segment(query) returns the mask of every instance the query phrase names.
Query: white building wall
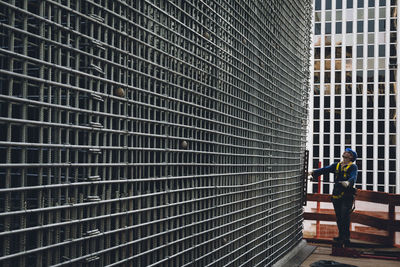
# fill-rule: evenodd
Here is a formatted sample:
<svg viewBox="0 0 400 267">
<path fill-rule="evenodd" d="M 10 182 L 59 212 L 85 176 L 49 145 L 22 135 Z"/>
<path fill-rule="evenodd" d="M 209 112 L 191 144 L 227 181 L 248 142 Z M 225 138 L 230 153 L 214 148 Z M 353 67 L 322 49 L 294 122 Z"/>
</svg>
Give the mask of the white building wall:
<svg viewBox="0 0 400 267">
<path fill-rule="evenodd" d="M 310 164 L 309 169 L 316 169 L 319 161 L 323 166 L 341 160 L 341 154 L 345 148 L 349 147 L 357 151 L 359 158 L 356 162 L 359 168 L 357 187 L 366 190 L 381 191 L 400 194 L 400 123 L 398 106 L 400 102 L 397 57 L 399 50 L 398 44 L 400 38 L 397 23 L 399 16 L 397 11 L 398 3 L 394 0 L 365 1 L 353 0 L 342 0 L 342 9 L 335 5 L 341 0 L 314 0 L 312 59 L 312 78 L 315 74 L 319 79 L 311 79 L 311 90 L 309 136 Z M 324 182 L 323 193 L 331 193 L 333 185 Z M 316 192 L 316 185 L 308 187 L 310 192 Z M 324 181 L 333 181 L 333 176 L 324 177 Z M 321 33 L 316 35 L 315 29 L 320 25 Z M 353 8 L 347 8 L 348 1 L 353 3 Z M 337 29 L 341 24 L 342 32 L 337 34 Z M 352 79 L 346 82 L 346 78 L 351 74 Z M 347 26 L 351 26 L 351 32 L 347 33 Z M 363 7 L 358 7 L 359 2 L 364 2 Z M 360 31 L 359 24 L 363 24 L 363 31 Z M 362 81 L 356 78 L 362 74 Z M 336 53 L 336 49 L 341 50 L 341 54 Z M 362 57 L 357 53 L 362 50 Z M 326 32 L 331 27 L 331 33 Z M 384 29 L 381 23 L 385 23 Z"/>
</svg>

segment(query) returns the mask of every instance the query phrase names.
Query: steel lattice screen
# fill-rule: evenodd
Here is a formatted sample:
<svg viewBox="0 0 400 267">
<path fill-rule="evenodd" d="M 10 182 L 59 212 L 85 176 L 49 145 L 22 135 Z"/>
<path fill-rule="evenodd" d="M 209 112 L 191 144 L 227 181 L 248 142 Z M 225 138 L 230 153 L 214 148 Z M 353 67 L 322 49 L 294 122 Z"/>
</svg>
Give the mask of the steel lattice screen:
<svg viewBox="0 0 400 267">
<path fill-rule="evenodd" d="M 219 0 L 215 1 L 59 0 L 36 1 L 11 0 L 0 2 L 0 240 L 0 263 L 4 266 L 59 266 L 64 265 L 87 266 L 266 266 L 275 262 L 301 240 L 302 206 L 301 205 L 303 156 L 305 145 L 307 111 L 311 4 L 309 0 L 295 1 L 247 1 Z"/>
</svg>

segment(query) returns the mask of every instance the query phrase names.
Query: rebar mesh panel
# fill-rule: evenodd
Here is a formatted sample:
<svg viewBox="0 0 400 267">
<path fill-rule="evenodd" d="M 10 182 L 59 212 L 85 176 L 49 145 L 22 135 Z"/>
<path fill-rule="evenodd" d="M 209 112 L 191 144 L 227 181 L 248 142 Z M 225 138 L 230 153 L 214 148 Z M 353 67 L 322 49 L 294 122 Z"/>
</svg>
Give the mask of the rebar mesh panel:
<svg viewBox="0 0 400 267">
<path fill-rule="evenodd" d="M 60 0 L 12 0 L 0 2 L 0 242 L 0 266 L 268 266 L 273 264 L 302 239 L 302 176 L 305 145 L 308 91 L 311 1 L 280 1 L 220 0 L 216 1 Z"/>
</svg>

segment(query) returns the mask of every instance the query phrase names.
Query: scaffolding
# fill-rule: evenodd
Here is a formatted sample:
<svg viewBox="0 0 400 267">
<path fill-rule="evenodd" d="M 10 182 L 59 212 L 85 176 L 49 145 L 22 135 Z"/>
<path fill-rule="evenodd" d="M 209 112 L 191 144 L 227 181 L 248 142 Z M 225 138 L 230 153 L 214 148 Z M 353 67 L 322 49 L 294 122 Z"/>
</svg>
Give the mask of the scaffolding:
<svg viewBox="0 0 400 267">
<path fill-rule="evenodd" d="M 302 239 L 302 206 L 304 159 L 308 106 L 311 15 L 311 1 L 185 0 L 11 0 L 0 2 L 0 189 L 0 266 L 271 266 Z"/>
</svg>

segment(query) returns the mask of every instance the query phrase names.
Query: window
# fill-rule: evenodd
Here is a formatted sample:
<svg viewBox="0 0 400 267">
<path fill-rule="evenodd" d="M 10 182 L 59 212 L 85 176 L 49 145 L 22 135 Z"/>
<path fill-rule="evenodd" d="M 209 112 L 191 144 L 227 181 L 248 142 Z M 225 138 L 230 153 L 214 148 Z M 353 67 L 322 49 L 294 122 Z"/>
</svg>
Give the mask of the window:
<svg viewBox="0 0 400 267">
<path fill-rule="evenodd" d="M 382 108 L 385 107 L 385 96 L 381 95 L 379 95 L 378 98 L 378 107 Z"/>
<path fill-rule="evenodd" d="M 330 109 L 328 108 L 324 110 L 324 119 L 330 119 Z"/>
<path fill-rule="evenodd" d="M 345 134 L 345 144 L 347 145 L 351 144 L 351 135 L 349 134 Z"/>
<path fill-rule="evenodd" d="M 375 10 L 373 9 L 368 9 L 368 19 L 374 19 L 375 17 Z"/>
<path fill-rule="evenodd" d="M 396 31 L 397 29 L 397 23 L 396 21 L 398 20 L 394 19 L 391 19 L 390 22 L 390 31 Z"/>
<path fill-rule="evenodd" d="M 341 152 L 343 151 L 340 150 L 340 146 L 334 146 L 334 157 L 340 158 L 341 156 Z"/>
<path fill-rule="evenodd" d="M 390 56 L 396 56 L 396 45 L 392 44 L 390 46 Z"/>
<path fill-rule="evenodd" d="M 357 58 L 362 58 L 363 56 L 363 46 L 357 46 L 357 52 L 356 50 L 357 56 Z"/>
<path fill-rule="evenodd" d="M 342 47 L 338 46 L 340 47 L 335 47 L 335 57 L 337 58 L 341 58 L 342 54 Z"/>
<path fill-rule="evenodd" d="M 372 109 L 367 109 L 367 118 L 368 120 L 372 120 L 374 116 L 374 110 Z"/>
<path fill-rule="evenodd" d="M 352 46 L 346 46 L 346 58 L 352 58 Z"/>
<path fill-rule="evenodd" d="M 352 101 L 351 96 L 346 96 L 345 99 L 345 104 L 347 108 L 351 108 L 351 105 Z"/>
<path fill-rule="evenodd" d="M 338 11 L 336 11 L 336 21 L 341 21 L 342 19 L 342 11 L 340 10 Z"/>
<path fill-rule="evenodd" d="M 334 143 L 336 144 L 340 144 L 340 141 L 341 135 L 337 134 L 334 134 Z"/>
<path fill-rule="evenodd" d="M 325 72 L 325 76 L 324 81 L 326 83 L 330 83 L 331 77 L 331 76 L 330 72 Z"/>
<path fill-rule="evenodd" d="M 336 71 L 335 74 L 335 83 L 341 83 L 341 72 L 340 71 Z"/>
<path fill-rule="evenodd" d="M 330 70 L 331 68 L 331 60 L 325 60 L 325 70 Z"/>
<path fill-rule="evenodd" d="M 367 144 L 369 145 L 373 144 L 373 135 L 372 134 L 368 134 L 367 137 Z"/>
<path fill-rule="evenodd" d="M 346 120 L 350 120 L 352 118 L 351 113 L 352 113 L 351 109 L 346 109 L 345 114 L 345 118 Z"/>
<path fill-rule="evenodd" d="M 319 125 L 319 121 L 314 121 L 313 124 L 314 132 L 319 132 L 320 131 L 319 127 L 320 129 Z"/>
<path fill-rule="evenodd" d="M 396 82 L 396 72 L 394 70 L 390 70 L 389 73 L 390 74 L 389 81 L 392 82 Z"/>
<path fill-rule="evenodd" d="M 313 153 L 314 157 L 319 157 L 319 146 L 313 146 Z"/>
<path fill-rule="evenodd" d="M 368 32 L 374 32 L 374 20 L 368 20 Z"/>
<path fill-rule="evenodd" d="M 389 160 L 389 170 L 391 171 L 395 171 L 396 169 L 396 161 L 391 160 L 390 162 Z"/>
<path fill-rule="evenodd" d="M 319 134 L 314 134 L 313 137 L 313 143 L 315 144 L 319 144 Z"/>
<path fill-rule="evenodd" d="M 314 113 L 314 120 L 316 120 L 320 118 L 319 114 L 319 110 L 314 110 L 313 115 Z"/>
<path fill-rule="evenodd" d="M 330 96 L 325 96 L 324 99 L 324 107 L 326 108 L 330 108 Z M 328 110 L 329 112 L 329 109 Z"/>
<path fill-rule="evenodd" d="M 315 12 L 315 22 L 320 22 L 321 20 L 321 12 Z"/>
<path fill-rule="evenodd" d="M 386 6 L 386 0 L 379 0 L 379 6 Z"/>
<path fill-rule="evenodd" d="M 363 72 L 364 71 L 357 71 L 356 74 L 356 82 L 361 82 L 359 83 L 363 82 L 363 74 L 362 76 Z"/>
<path fill-rule="evenodd" d="M 321 49 L 319 48 L 315 48 L 314 51 L 314 58 L 316 59 L 320 59 L 321 57 L 320 58 L 321 53 Z"/>
<path fill-rule="evenodd" d="M 397 7 L 391 7 L 390 16 L 391 17 L 397 17 Z"/>
<path fill-rule="evenodd" d="M 314 72 L 314 82 L 315 84 L 319 84 L 320 82 L 320 73 L 318 72 Z"/>
<path fill-rule="evenodd" d="M 319 108 L 320 106 L 320 98 L 321 97 L 317 96 L 315 97 L 314 98 L 314 108 Z"/>
<path fill-rule="evenodd" d="M 359 9 L 358 11 L 357 9 L 357 19 L 362 20 L 364 19 L 364 10 L 363 9 Z"/>
<path fill-rule="evenodd" d="M 368 3 L 368 7 L 374 7 L 375 5 L 375 0 L 369 0 Z"/>
<path fill-rule="evenodd" d="M 339 96 L 335 96 L 335 108 L 340 108 L 341 104 L 341 97 Z"/>
<path fill-rule="evenodd" d="M 379 45 L 378 50 L 378 56 L 381 57 L 385 57 L 385 45 Z"/>
<path fill-rule="evenodd" d="M 356 118 L 358 119 L 362 119 L 363 115 L 362 117 L 362 109 L 357 109 L 356 112 Z"/>
<path fill-rule="evenodd" d="M 385 119 L 385 110 L 383 109 L 378 109 L 378 119 Z"/>
<path fill-rule="evenodd" d="M 351 83 L 352 81 L 352 72 L 350 71 L 346 71 L 345 76 L 346 74 L 345 80 L 346 78 L 346 83 Z"/>
<path fill-rule="evenodd" d="M 332 0 L 326 0 L 325 10 L 326 9 L 327 10 L 331 10 L 332 8 Z"/>
<path fill-rule="evenodd" d="M 383 19 L 384 20 L 379 20 L 379 32 L 384 32 L 386 30 L 385 27 L 385 20 Z"/>
<path fill-rule="evenodd" d="M 373 129 L 373 122 L 371 121 L 367 121 L 367 133 L 373 133 L 374 132 Z"/>
<path fill-rule="evenodd" d="M 356 121 L 356 132 L 358 133 L 362 133 L 362 121 Z"/>
<path fill-rule="evenodd" d="M 368 70 L 367 73 L 367 82 L 374 82 L 374 71 L 372 70 Z"/>
<path fill-rule="evenodd" d="M 385 143 L 385 135 L 383 134 L 379 134 L 377 140 L 378 138 L 378 145 L 384 145 Z"/>
<path fill-rule="evenodd" d="M 336 34 L 341 34 L 342 32 L 342 22 L 336 22 L 336 32 L 335 30 Z"/>
<path fill-rule="evenodd" d="M 346 33 L 352 33 L 353 21 L 347 21 L 346 24 Z"/>
<path fill-rule="evenodd" d="M 331 23 L 329 22 L 330 23 L 326 23 L 325 26 L 325 33 L 327 34 L 331 34 L 332 33 L 331 28 Z"/>
<path fill-rule="evenodd" d="M 364 31 L 363 26 L 363 21 L 357 21 L 357 31 L 358 33 L 362 33 Z"/>
<path fill-rule="evenodd" d="M 356 136 L 356 144 L 362 144 L 362 135 L 358 134 Z"/>
<path fill-rule="evenodd" d="M 347 0 L 347 8 L 353 8 L 353 0 Z"/>
<path fill-rule="evenodd" d="M 358 0 L 357 3 L 357 7 L 359 8 L 363 8 L 364 6 L 364 0 Z"/>
<path fill-rule="evenodd" d="M 329 47 L 325 47 L 325 59 L 330 59 L 331 57 L 331 48 Z"/>
<path fill-rule="evenodd" d="M 315 86 L 314 89 L 314 95 L 320 95 L 320 87 L 319 86 Z"/>
<path fill-rule="evenodd" d="M 352 92 L 352 88 L 351 84 L 347 84 L 346 86 L 345 84 L 345 93 L 347 94 L 351 94 Z"/>
<path fill-rule="evenodd" d="M 336 9 L 342 9 L 342 0 L 336 0 Z"/>
<path fill-rule="evenodd" d="M 368 45 L 368 57 L 374 57 L 374 45 Z"/>
<path fill-rule="evenodd" d="M 362 107 L 362 103 L 363 99 L 362 101 L 362 96 L 356 96 L 356 106 L 358 107 Z"/>
<path fill-rule="evenodd" d="M 385 70 L 379 70 L 378 73 L 378 82 L 385 82 Z"/>
<path fill-rule="evenodd" d="M 385 131 L 384 123 L 386 122 L 383 121 L 378 121 L 378 133 L 384 133 Z"/>
<path fill-rule="evenodd" d="M 361 84 L 357 84 L 356 87 L 356 94 L 360 94 L 360 96 L 363 92 L 363 85 Z M 362 72 L 363 71 L 357 71 L 357 77 L 359 74 L 359 72 L 361 72 L 360 74 L 361 78 L 362 81 Z"/>
<path fill-rule="evenodd" d="M 367 84 L 367 94 L 373 94 L 374 92 L 373 84 Z"/>
<path fill-rule="evenodd" d="M 315 0 L 315 10 L 321 10 L 321 0 Z"/>
<path fill-rule="evenodd" d="M 324 146 L 323 150 L 324 154 L 324 157 L 329 157 L 329 153 L 330 151 L 329 146 Z M 328 163 L 329 164 L 324 164 L 324 166 L 328 166 L 330 164 Z M 325 143 L 329 144 L 329 139 L 328 137 L 328 142 Z"/>
<path fill-rule="evenodd" d="M 315 27 L 314 32 L 315 35 L 320 35 L 321 33 L 321 23 L 315 23 Z"/>
<path fill-rule="evenodd" d="M 330 122 L 328 121 L 324 121 L 324 132 L 330 132 Z M 324 142 L 326 143 L 329 143 L 329 139 L 329 135 L 326 136 L 328 136 L 327 141 L 328 139 L 328 142 Z M 326 139 L 325 136 L 324 139 Z"/>
</svg>

